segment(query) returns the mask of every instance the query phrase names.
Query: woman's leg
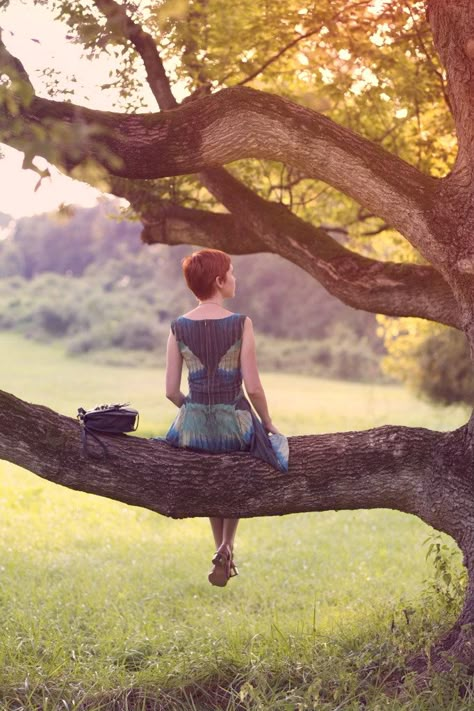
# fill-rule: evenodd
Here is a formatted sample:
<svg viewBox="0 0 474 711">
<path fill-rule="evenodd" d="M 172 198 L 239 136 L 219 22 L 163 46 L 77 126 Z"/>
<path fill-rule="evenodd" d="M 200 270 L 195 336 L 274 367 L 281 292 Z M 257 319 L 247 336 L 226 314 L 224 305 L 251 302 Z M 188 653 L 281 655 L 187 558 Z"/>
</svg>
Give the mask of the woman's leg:
<svg viewBox="0 0 474 711">
<path fill-rule="evenodd" d="M 224 518 L 212 517 L 210 521 L 215 542 L 215 546 L 216 550 L 221 546 L 223 538 L 223 534 Z"/>
<path fill-rule="evenodd" d="M 234 545 L 234 541 L 237 527 L 239 522 L 239 518 L 224 518 L 223 521 L 223 526 L 222 545 L 226 545 L 230 546 L 232 552 L 233 551 Z"/>
<path fill-rule="evenodd" d="M 235 537 L 237 528 L 239 522 L 239 518 L 225 518 L 225 519 L 214 517 L 209 519 L 210 520 L 216 547 L 217 550 L 220 546 L 229 545 L 232 551 L 233 550 Z"/>
</svg>

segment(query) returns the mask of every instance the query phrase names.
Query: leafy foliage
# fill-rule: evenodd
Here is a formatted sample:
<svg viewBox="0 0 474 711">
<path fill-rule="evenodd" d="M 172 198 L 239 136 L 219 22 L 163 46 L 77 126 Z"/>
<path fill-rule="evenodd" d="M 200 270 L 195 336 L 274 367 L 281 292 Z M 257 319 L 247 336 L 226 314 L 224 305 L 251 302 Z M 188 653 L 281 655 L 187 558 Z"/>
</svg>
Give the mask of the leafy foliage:
<svg viewBox="0 0 474 711">
<path fill-rule="evenodd" d="M 459 549 L 449 544 L 440 533 L 433 533 L 423 542 L 427 547 L 426 560 L 432 564 L 433 570 L 432 578 L 425 581 L 425 597 L 429 599 L 435 597 L 443 605 L 447 612 L 451 612 L 452 608 L 459 609 L 463 603 L 467 582 L 467 570 L 462 564 L 461 557 Z"/>
<path fill-rule="evenodd" d="M 386 374 L 407 384 L 415 393 L 432 401 L 448 405 L 461 402 L 474 406 L 474 379 L 467 340 L 463 333 L 451 328 L 415 319 L 389 319 L 378 316 L 383 325 L 380 332 L 383 336 L 388 355 L 382 360 L 382 369 Z"/>
</svg>

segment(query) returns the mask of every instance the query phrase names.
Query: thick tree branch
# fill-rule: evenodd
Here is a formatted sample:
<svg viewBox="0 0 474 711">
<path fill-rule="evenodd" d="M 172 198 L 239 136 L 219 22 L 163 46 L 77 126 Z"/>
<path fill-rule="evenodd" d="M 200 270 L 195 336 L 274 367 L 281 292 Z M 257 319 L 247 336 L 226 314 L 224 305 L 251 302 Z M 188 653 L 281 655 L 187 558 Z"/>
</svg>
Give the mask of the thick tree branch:
<svg viewBox="0 0 474 711">
<path fill-rule="evenodd" d="M 428 524 L 454 538 L 462 550 L 470 575 L 469 589 L 461 616 L 452 629 L 435 647 L 435 652 L 446 651 L 467 664 L 472 664 L 474 605 L 474 519 L 472 479 L 473 458 L 466 426 L 447 434 L 419 428 L 385 426 L 366 431 L 296 437 L 290 438 L 290 471 L 285 475 L 245 453 L 215 455 L 175 449 L 164 443 L 124 435 L 103 437 L 110 454 L 105 459 L 98 445 L 92 445 L 92 458 L 82 455 L 78 422 L 42 406 L 31 404 L 0 391 L 0 457 L 57 484 L 142 507 L 174 518 L 214 516 L 242 518 L 303 512 L 350 509 L 388 508 L 416 515 Z"/>
<path fill-rule="evenodd" d="M 142 222 L 144 226 L 142 233 L 142 240 L 147 244 L 161 243 L 170 245 L 189 244 L 218 249 L 234 254 L 252 254 L 268 251 L 264 243 L 260 240 L 258 235 L 240 226 L 232 214 L 224 213 L 216 213 L 209 211 L 185 207 L 170 203 L 163 202 L 155 205 L 153 211 L 142 213 Z"/>
<path fill-rule="evenodd" d="M 474 83 L 472 69 L 474 54 L 474 19 L 472 13 L 472 3 L 468 0 L 427 0 L 428 20 L 432 30 L 435 47 L 447 74 L 447 100 L 455 121 L 459 150 L 454 172 L 467 173 L 472 177 L 472 145 L 474 137 L 473 123 L 474 109 Z"/>
<path fill-rule="evenodd" d="M 96 141 L 88 141 L 74 151 L 57 144 L 56 151 L 63 151 L 64 162 L 71 168 L 90 156 L 97 158 L 112 174 L 134 179 L 148 179 L 193 173 L 205 168 L 249 157 L 259 157 L 283 162 L 301 168 L 307 176 L 322 180 L 345 192 L 376 214 L 383 216 L 397 228 L 407 227 L 407 232 L 412 233 L 413 221 L 395 209 L 403 199 L 406 208 L 419 212 L 430 206 L 435 181 L 379 147 L 318 113 L 279 97 L 247 88 L 226 89 L 214 95 L 185 104 L 174 110 L 153 114 L 129 115 L 88 109 L 72 104 L 37 98 L 22 112 L 26 125 L 58 120 L 71 128 L 71 136 L 82 137 L 87 126 L 96 132 Z M 119 168 L 97 154 L 97 144 L 102 144 L 121 160 Z M 3 108 L 0 127 L 7 131 L 9 117 Z M 6 142 L 14 142 L 14 136 L 7 136 Z"/>
<path fill-rule="evenodd" d="M 464 429 L 444 434 L 423 429 L 398 426 L 386 426 L 366 431 L 290 438 L 290 472 L 283 474 L 245 453 L 215 455 L 175 449 L 165 443 L 128 436 L 102 436 L 109 450 L 109 458 L 103 458 L 100 447 L 92 445 L 93 458 L 81 454 L 78 422 L 44 407 L 25 402 L 7 393 L 0 392 L 0 456 L 45 478 L 65 486 L 133 504 L 173 517 L 234 516 L 247 517 L 333 509 L 392 508 L 414 514 L 458 540 L 463 533 L 446 513 L 452 502 L 443 495 L 455 479 L 461 490 L 457 494 L 469 520 L 466 491 L 471 489 L 471 480 L 467 473 L 458 472 L 452 461 L 452 482 L 446 483 L 442 471 L 443 458 L 451 447 L 458 447 L 460 461 L 464 455 L 463 443 Z"/>
</svg>

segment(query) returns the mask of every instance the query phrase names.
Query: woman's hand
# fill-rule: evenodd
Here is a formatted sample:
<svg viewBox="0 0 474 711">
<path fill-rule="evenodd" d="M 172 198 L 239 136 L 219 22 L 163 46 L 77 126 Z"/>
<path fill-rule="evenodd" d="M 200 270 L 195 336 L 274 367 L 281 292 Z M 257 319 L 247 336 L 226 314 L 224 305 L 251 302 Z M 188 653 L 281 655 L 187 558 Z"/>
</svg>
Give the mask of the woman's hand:
<svg viewBox="0 0 474 711">
<path fill-rule="evenodd" d="M 272 422 L 268 422 L 270 423 L 263 423 L 263 425 L 265 429 L 268 434 L 282 434 L 280 430 L 278 430 L 278 428 L 274 426 Z"/>
</svg>

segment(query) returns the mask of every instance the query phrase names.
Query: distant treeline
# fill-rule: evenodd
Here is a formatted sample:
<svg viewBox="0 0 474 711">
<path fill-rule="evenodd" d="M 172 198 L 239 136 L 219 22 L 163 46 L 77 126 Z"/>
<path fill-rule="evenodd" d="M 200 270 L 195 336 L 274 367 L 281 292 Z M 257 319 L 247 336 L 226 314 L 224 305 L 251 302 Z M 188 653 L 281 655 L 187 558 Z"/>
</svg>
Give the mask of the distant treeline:
<svg viewBox="0 0 474 711">
<path fill-rule="evenodd" d="M 16 330 L 31 338 L 44 341 L 63 339 L 69 354 L 84 354 L 111 362 L 163 363 L 165 345 L 171 319 L 193 307 L 195 300 L 184 285 L 181 273 L 181 260 L 193 247 L 146 246 L 140 243 L 140 224 L 122 219 L 113 203 L 103 202 L 90 209 L 81 208 L 62 216 L 42 215 L 18 220 L 9 236 L 0 242 L 0 328 Z M 382 378 L 379 367 L 382 345 L 376 334 L 376 324 L 374 315 L 351 309 L 332 297 L 308 274 L 276 255 L 260 254 L 233 258 L 238 293 L 228 308 L 251 316 L 258 334 L 259 358 L 262 368 L 364 380 Z"/>
</svg>

